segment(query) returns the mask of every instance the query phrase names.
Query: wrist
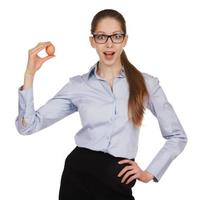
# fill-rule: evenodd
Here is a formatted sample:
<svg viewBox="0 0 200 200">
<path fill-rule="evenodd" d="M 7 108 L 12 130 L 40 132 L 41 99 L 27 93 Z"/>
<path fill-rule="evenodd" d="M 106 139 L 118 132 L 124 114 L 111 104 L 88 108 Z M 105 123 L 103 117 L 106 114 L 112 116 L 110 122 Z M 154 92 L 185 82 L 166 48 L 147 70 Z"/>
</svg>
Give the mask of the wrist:
<svg viewBox="0 0 200 200">
<path fill-rule="evenodd" d="M 26 76 L 29 77 L 33 78 L 35 74 L 36 73 L 31 73 L 27 71 L 24 73 L 25 78 Z"/>
<path fill-rule="evenodd" d="M 145 183 L 147 183 L 153 179 L 154 177 L 152 174 L 146 171 L 142 171 L 141 175 L 139 179 L 141 181 Z"/>
<path fill-rule="evenodd" d="M 145 170 L 144 172 L 145 174 L 146 180 L 150 181 L 153 180 L 154 176 L 149 172 Z"/>
<path fill-rule="evenodd" d="M 27 76 L 34 76 L 35 75 L 35 71 L 31 70 L 30 70 L 27 68 L 24 74 Z"/>
</svg>

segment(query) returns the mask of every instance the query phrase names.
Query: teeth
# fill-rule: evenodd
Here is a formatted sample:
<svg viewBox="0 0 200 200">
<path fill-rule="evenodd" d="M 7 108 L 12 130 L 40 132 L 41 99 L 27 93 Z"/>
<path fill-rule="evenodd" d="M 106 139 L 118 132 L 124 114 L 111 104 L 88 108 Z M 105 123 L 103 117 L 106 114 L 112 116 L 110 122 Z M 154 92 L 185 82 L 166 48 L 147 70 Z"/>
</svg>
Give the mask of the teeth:
<svg viewBox="0 0 200 200">
<path fill-rule="evenodd" d="M 115 53 L 113 52 L 104 52 L 104 54 L 109 55 L 113 55 Z"/>
</svg>

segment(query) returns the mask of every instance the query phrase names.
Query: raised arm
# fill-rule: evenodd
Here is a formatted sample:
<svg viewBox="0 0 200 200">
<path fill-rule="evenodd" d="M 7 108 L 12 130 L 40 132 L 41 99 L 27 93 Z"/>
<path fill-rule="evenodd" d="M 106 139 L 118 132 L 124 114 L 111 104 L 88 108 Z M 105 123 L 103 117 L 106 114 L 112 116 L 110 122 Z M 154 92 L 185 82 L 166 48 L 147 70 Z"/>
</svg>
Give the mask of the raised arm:
<svg viewBox="0 0 200 200">
<path fill-rule="evenodd" d="M 28 135 L 38 131 L 49 126 L 68 115 L 76 111 L 77 111 L 77 107 L 72 103 L 72 99 L 73 93 L 72 84 L 71 80 L 53 97 L 45 104 L 35 111 L 34 107 L 33 88 L 33 82 L 36 72 L 46 60 L 47 60 L 55 56 L 47 56 L 41 59 L 37 54 L 37 53 L 52 43 L 46 42 L 44 43 L 40 43 L 34 48 L 29 51 L 29 58 L 26 70 L 24 77 L 24 85 L 18 88 L 18 93 L 19 97 L 18 102 L 18 115 L 15 121 L 16 128 L 20 134 L 24 135 Z"/>
</svg>

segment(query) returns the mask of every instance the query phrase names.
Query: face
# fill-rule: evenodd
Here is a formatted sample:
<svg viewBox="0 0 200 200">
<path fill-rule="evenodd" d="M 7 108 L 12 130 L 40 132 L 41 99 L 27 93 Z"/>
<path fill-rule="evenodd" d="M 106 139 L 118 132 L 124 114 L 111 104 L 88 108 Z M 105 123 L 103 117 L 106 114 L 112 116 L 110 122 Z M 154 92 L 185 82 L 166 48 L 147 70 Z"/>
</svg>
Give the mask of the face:
<svg viewBox="0 0 200 200">
<path fill-rule="evenodd" d="M 99 61 L 101 65 L 112 66 L 121 65 L 120 58 L 120 56 L 127 42 L 128 36 L 124 36 L 124 40 L 120 43 L 113 43 L 111 39 L 112 38 L 108 38 L 107 42 L 103 44 L 96 43 L 94 37 L 91 36 L 90 39 L 91 46 L 96 49 L 97 53 L 99 57 Z M 123 33 L 121 26 L 119 22 L 113 18 L 108 17 L 103 19 L 98 23 L 98 24 L 94 33 L 98 35 L 100 40 L 105 37 L 102 35 L 111 35 L 119 33 Z M 113 36 L 116 40 L 121 36 L 115 35 L 117 36 Z M 99 35 L 100 33 L 100 37 Z"/>
</svg>

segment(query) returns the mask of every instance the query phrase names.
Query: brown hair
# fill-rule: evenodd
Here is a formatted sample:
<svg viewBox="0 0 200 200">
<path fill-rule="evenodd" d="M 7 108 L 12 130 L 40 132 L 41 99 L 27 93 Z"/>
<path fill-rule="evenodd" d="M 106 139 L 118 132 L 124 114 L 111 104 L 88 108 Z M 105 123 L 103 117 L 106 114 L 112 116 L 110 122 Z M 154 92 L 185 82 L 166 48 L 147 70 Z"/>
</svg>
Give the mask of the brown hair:
<svg viewBox="0 0 200 200">
<path fill-rule="evenodd" d="M 129 86 L 129 94 L 128 107 L 129 119 L 133 118 L 132 119 L 133 124 L 137 127 L 141 126 L 145 109 L 144 104 L 145 98 L 149 96 L 142 73 L 132 64 L 129 61 L 124 50 L 123 49 L 121 56 L 121 62 L 124 68 L 127 79 Z M 91 24 L 91 33 L 94 33 L 99 21 L 107 17 L 110 17 L 115 19 L 119 22 L 124 33 L 126 34 L 126 23 L 124 17 L 118 11 L 111 9 L 104 9 L 106 10 L 99 11 L 94 17 Z"/>
</svg>

